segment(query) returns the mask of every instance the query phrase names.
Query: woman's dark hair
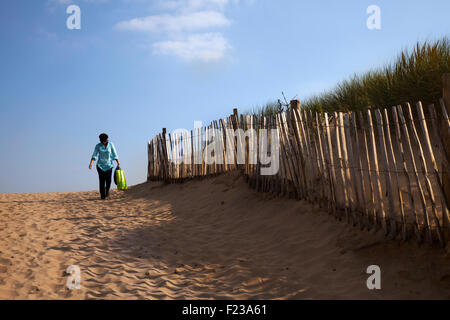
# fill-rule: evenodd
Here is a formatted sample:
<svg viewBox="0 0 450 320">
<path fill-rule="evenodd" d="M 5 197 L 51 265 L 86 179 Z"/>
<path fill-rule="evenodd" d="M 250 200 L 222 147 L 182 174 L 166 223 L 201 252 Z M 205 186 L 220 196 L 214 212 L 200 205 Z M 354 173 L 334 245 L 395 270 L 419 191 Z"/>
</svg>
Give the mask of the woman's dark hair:
<svg viewBox="0 0 450 320">
<path fill-rule="evenodd" d="M 100 142 L 106 142 L 108 139 L 108 135 L 105 133 L 103 133 L 99 135 Z"/>
</svg>

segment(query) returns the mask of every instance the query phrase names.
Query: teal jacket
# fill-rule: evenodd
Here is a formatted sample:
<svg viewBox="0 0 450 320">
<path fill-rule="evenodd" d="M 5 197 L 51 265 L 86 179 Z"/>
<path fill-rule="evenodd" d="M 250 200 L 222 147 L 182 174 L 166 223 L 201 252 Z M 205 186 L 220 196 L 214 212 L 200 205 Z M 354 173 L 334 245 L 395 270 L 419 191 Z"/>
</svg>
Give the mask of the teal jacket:
<svg viewBox="0 0 450 320">
<path fill-rule="evenodd" d="M 102 143 L 98 143 L 95 147 L 94 151 L 92 155 L 92 159 L 97 160 L 98 158 L 97 165 L 101 170 L 106 171 L 113 168 L 114 166 L 113 161 L 119 158 L 118 157 L 114 144 L 112 142 L 108 142 L 107 146 L 105 147 Z"/>
</svg>

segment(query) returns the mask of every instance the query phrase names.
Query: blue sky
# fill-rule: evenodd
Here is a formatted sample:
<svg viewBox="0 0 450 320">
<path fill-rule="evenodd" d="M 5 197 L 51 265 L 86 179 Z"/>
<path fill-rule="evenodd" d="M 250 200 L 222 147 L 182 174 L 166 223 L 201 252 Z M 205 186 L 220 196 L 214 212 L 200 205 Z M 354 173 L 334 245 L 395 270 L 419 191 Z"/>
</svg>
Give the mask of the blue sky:
<svg viewBox="0 0 450 320">
<path fill-rule="evenodd" d="M 412 0 L 380 1 L 350 0 L 346 1 L 242 0 L 185 0 L 165 1 L 125 0 L 3 0 L 0 9 L 0 169 L 0 192 L 47 192 L 93 190 L 97 188 L 97 172 L 88 170 L 89 161 L 100 132 L 107 132 L 115 144 L 130 185 L 146 181 L 147 157 L 147 142 L 165 126 L 170 131 L 179 128 L 192 128 L 195 120 L 206 122 L 229 115 L 234 107 L 243 111 L 281 97 L 281 90 L 290 98 L 296 95 L 301 99 L 328 89 L 356 72 L 362 72 L 389 62 L 403 49 L 410 47 L 418 40 L 433 40 L 450 34 L 450 2 L 446 0 L 422 1 Z M 72 3 L 81 8 L 81 30 L 68 30 L 66 9 Z M 368 5 L 378 5 L 381 10 L 381 30 L 369 30 L 366 26 Z"/>
</svg>

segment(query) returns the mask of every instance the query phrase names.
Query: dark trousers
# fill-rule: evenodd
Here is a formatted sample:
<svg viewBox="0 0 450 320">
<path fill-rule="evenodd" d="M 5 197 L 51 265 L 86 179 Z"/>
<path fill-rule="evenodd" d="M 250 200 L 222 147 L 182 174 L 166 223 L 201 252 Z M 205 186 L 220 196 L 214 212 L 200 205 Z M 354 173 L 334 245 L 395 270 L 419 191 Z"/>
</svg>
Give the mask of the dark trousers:
<svg viewBox="0 0 450 320">
<path fill-rule="evenodd" d="M 110 185 L 111 185 L 112 168 L 106 171 L 101 170 L 97 165 L 98 176 L 99 174 L 99 180 L 100 194 L 102 199 L 105 199 L 109 194 Z"/>
</svg>

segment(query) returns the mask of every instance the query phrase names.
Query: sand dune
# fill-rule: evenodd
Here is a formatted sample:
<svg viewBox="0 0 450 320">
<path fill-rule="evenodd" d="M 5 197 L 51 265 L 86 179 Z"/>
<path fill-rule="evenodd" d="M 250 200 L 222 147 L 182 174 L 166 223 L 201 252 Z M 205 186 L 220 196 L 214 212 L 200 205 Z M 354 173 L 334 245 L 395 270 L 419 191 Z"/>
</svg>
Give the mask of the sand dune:
<svg viewBox="0 0 450 320">
<path fill-rule="evenodd" d="M 0 298 L 5 299 L 313 299 L 450 299 L 450 256 L 445 250 L 387 240 L 379 235 L 364 232 L 336 220 L 327 213 L 304 202 L 277 198 L 253 192 L 236 172 L 222 176 L 180 184 L 166 185 L 154 182 L 133 186 L 126 192 L 113 191 L 110 200 L 99 201 L 97 191 L 68 193 L 18 194 L 0 194 Z M 373 264 L 379 265 L 382 271 L 381 290 L 369 291 L 366 286 L 366 267 Z M 65 271 L 69 265 L 78 265 L 81 270 L 81 290 L 69 290 L 64 286 L 67 278 Z"/>
</svg>

